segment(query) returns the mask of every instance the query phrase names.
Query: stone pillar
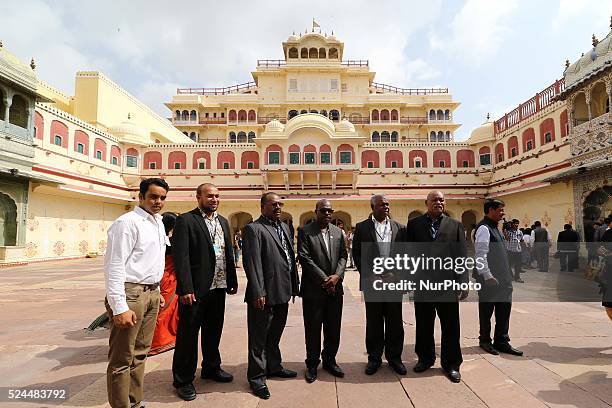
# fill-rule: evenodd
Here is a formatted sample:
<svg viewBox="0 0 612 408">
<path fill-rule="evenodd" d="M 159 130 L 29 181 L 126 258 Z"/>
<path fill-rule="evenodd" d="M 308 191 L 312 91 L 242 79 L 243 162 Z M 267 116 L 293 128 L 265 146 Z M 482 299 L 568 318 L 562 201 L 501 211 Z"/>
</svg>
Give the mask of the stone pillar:
<svg viewBox="0 0 612 408">
<path fill-rule="evenodd" d="M 9 93 L 4 99 L 5 109 L 4 118 L 5 116 L 5 126 L 8 127 L 8 125 L 10 117 L 10 108 L 12 104 L 12 94 Z"/>
<path fill-rule="evenodd" d="M 591 121 L 592 119 L 591 99 L 591 87 L 590 87 L 585 90 L 585 100 L 587 105 L 588 111 L 588 120 Z"/>
</svg>

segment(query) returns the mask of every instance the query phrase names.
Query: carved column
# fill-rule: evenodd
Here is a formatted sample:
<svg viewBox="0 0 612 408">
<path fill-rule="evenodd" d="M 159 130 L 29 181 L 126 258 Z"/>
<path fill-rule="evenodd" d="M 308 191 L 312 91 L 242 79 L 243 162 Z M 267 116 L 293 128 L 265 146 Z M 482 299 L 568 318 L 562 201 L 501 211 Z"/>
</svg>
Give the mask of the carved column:
<svg viewBox="0 0 612 408">
<path fill-rule="evenodd" d="M 588 113 L 588 120 L 591 121 L 592 119 L 591 99 L 591 93 L 592 87 L 590 86 L 585 89 L 585 100 L 587 105 Z"/>
</svg>

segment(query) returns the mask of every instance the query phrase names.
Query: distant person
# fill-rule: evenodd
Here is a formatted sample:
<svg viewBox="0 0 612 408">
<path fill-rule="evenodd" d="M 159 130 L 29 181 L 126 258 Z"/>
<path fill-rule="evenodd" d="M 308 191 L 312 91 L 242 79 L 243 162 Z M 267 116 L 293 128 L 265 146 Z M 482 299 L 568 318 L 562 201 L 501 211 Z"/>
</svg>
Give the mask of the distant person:
<svg viewBox="0 0 612 408">
<path fill-rule="evenodd" d="M 511 269 L 513 270 L 514 278 L 515 282 L 524 283 L 521 277 L 522 269 L 522 246 L 524 243 L 523 234 L 519 229 L 519 219 L 513 219 L 510 223 L 510 228 L 504 231 L 504 233 L 506 240 L 506 246 Z"/>
<path fill-rule="evenodd" d="M 534 244 L 535 251 L 538 269 L 541 272 L 548 272 L 549 268 L 549 249 L 551 245 L 551 238 L 548 230 L 541 225 L 540 221 L 536 221 L 534 224 L 535 228 L 532 232 L 532 236 Z"/>
<path fill-rule="evenodd" d="M 560 271 L 565 271 L 572 272 L 578 268 L 578 257 L 580 242 L 580 238 L 577 232 L 572 228 L 571 224 L 565 224 L 563 231 L 559 232 L 557 240 L 557 252 L 559 255 L 560 267 Z"/>
</svg>

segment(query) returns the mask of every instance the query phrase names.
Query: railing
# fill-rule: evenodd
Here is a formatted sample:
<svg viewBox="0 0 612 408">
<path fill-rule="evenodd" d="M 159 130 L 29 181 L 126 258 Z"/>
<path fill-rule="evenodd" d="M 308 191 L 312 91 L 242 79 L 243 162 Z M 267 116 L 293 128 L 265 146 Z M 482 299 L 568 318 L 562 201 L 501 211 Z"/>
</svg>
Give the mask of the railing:
<svg viewBox="0 0 612 408">
<path fill-rule="evenodd" d="M 225 118 L 200 118 L 199 123 L 207 125 L 208 124 L 225 124 L 227 123 L 227 119 Z"/>
<path fill-rule="evenodd" d="M 286 66 L 287 62 L 286 60 L 273 60 L 265 59 L 263 60 L 257 60 L 257 66 L 260 67 L 270 68 Z M 342 66 L 353 67 L 369 67 L 369 60 L 342 60 L 340 63 Z M 334 60 L 322 59 L 308 59 L 308 61 L 313 62 L 321 61 L 326 62 L 335 62 Z M 292 61 L 302 61 L 302 59 L 292 59 Z"/>
<path fill-rule="evenodd" d="M 514 109 L 499 119 L 494 121 L 494 134 L 496 135 L 508 129 L 533 115 L 541 110 L 554 103 L 556 97 L 565 90 L 565 83 L 563 78 L 556 81 L 552 84 L 526 101 L 522 103 Z"/>
<path fill-rule="evenodd" d="M 259 124 L 266 124 L 273 120 L 277 120 L 281 123 L 286 124 L 287 120 L 286 118 L 281 118 L 273 116 L 260 116 L 262 117 L 258 117 L 257 122 Z"/>
<path fill-rule="evenodd" d="M 257 86 L 255 82 L 248 82 L 228 87 L 212 88 L 177 88 L 177 94 L 181 95 L 184 94 L 193 94 L 209 96 L 216 95 L 224 95 L 236 93 L 242 93 L 249 90 L 257 89 Z"/>
<path fill-rule="evenodd" d="M 376 91 L 388 92 L 393 93 L 404 95 L 418 95 L 441 94 L 448 94 L 448 88 L 401 88 L 394 86 L 373 82 L 372 81 L 371 85 L 371 93 L 376 93 Z"/>
</svg>

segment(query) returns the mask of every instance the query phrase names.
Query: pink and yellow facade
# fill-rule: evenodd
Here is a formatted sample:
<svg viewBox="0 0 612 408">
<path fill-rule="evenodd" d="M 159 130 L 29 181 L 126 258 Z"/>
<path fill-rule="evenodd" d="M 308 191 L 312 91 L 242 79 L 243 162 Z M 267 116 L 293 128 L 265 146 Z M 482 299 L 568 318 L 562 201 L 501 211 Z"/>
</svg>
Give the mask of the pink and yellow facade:
<svg viewBox="0 0 612 408">
<path fill-rule="evenodd" d="M 507 214 L 527 226 L 539 219 L 555 234 L 566 222 L 582 225 L 575 203 L 573 179 L 566 173 L 573 168 L 570 114 L 564 97 L 565 79 L 558 80 L 503 117 L 474 129 L 468 141 L 455 141 L 454 134 L 459 126 L 453 113 L 459 104 L 446 89 L 404 88 L 377 83 L 367 61 L 343 60 L 344 43 L 333 36 L 310 33 L 299 36 L 291 35 L 283 44 L 284 60 L 258 60 L 250 82 L 226 88 L 181 88 L 166 104 L 173 117 L 162 118 L 99 72 L 77 72 L 75 96 L 66 96 L 39 82 L 36 91 L 46 100 L 36 102 L 32 133 L 34 156 L 30 172 L 39 179 L 29 181 L 27 207 L 22 213 L 25 227 L 22 238 L 12 251 L 5 251 L 4 263 L 83 256 L 90 252 L 104 253 L 107 228 L 111 222 L 136 204 L 138 182 L 145 177 L 164 177 L 172 187 L 165 210 L 183 212 L 195 207 L 195 187 L 205 181 L 219 186 L 222 196 L 221 213 L 227 217 L 235 230 L 259 215 L 259 197 L 263 191 L 275 191 L 285 198 L 285 216 L 297 227 L 313 217 L 314 202 L 321 197 L 332 198 L 337 217 L 343 219 L 347 227 L 369 216 L 369 197 L 374 193 L 385 193 L 391 201 L 393 217 L 402 222 L 425 209 L 424 200 L 428 191 L 438 189 L 446 193 L 448 214 L 463 221 L 468 230 L 482 215 L 482 202 L 485 197 L 499 197 L 507 203 Z"/>
</svg>

